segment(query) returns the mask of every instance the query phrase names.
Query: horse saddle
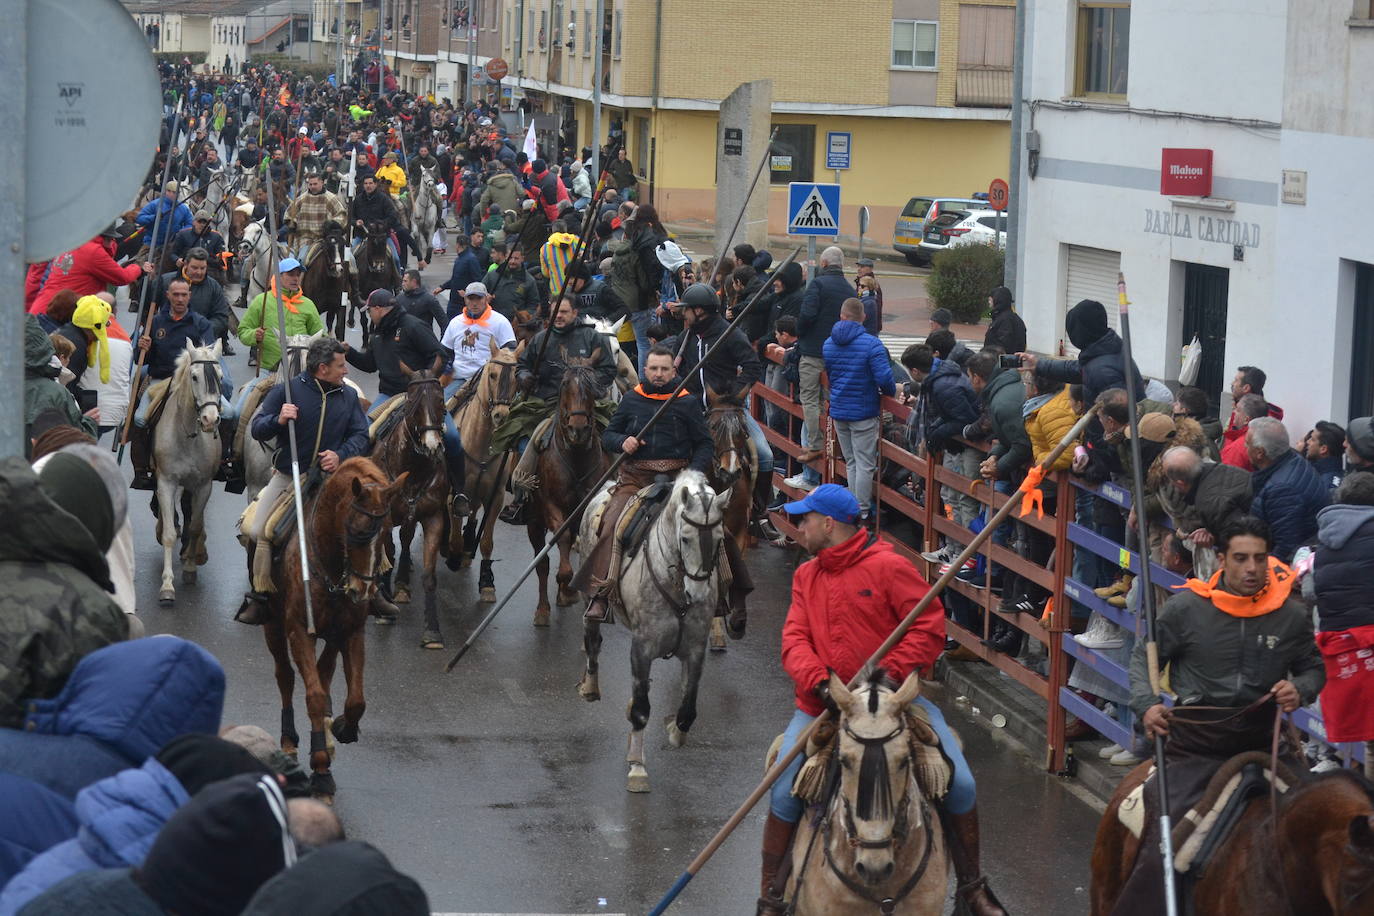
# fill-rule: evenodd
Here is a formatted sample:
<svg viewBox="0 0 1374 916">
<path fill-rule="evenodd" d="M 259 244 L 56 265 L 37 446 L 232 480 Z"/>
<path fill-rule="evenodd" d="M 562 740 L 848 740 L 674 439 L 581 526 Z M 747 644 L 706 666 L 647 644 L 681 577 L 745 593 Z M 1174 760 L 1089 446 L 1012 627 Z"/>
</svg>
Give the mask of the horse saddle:
<svg viewBox="0 0 1374 916">
<path fill-rule="evenodd" d="M 171 378 L 152 381 L 146 381 L 149 407 L 146 416 L 145 426 L 149 430 L 153 429 L 165 409 L 167 402 L 167 397 L 171 387 Z"/>
<path fill-rule="evenodd" d="M 369 429 L 369 440 L 374 444 L 383 440 L 398 426 L 404 417 L 404 412 L 399 408 L 404 404 L 406 399 L 401 396 L 395 396 L 369 410 L 368 416 L 371 421 Z"/>
<path fill-rule="evenodd" d="M 272 375 L 245 384 L 248 389 L 237 423 L 233 445 L 233 454 L 237 456 L 243 455 L 251 422 L 268 391 L 277 384 L 276 376 Z"/>
<path fill-rule="evenodd" d="M 320 238 L 313 238 L 310 243 L 302 262 L 303 267 L 308 269 L 319 256 L 324 249 L 324 241 Z"/>
<path fill-rule="evenodd" d="M 264 511 L 269 512 L 267 524 L 264 528 L 265 538 L 274 548 L 278 548 L 296 534 L 295 517 L 295 501 L 292 489 L 288 488 L 282 492 L 271 506 L 264 506 L 260 496 L 252 501 L 239 517 L 237 536 L 246 547 L 247 532 L 253 525 L 257 512 Z M 303 501 L 307 501 L 315 495 L 324 479 L 323 473 L 316 464 L 307 471 L 303 471 L 301 483 Z"/>
<path fill-rule="evenodd" d="M 653 483 L 640 489 L 627 503 L 618 521 L 615 533 L 619 542 L 623 559 L 632 558 L 666 505 L 673 488 L 673 479 L 667 475 L 659 475 Z"/>
</svg>

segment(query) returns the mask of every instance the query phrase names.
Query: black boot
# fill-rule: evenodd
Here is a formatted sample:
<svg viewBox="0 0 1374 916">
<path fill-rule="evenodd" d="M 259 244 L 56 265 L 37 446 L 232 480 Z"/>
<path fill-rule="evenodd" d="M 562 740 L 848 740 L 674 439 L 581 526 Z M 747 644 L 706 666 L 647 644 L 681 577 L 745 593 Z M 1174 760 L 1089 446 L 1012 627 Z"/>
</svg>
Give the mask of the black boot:
<svg viewBox="0 0 1374 916">
<path fill-rule="evenodd" d="M 265 623 L 268 618 L 268 595 L 259 592 L 249 591 L 245 595 L 240 607 L 234 616 L 235 621 L 250 625 L 259 626 Z"/>
<path fill-rule="evenodd" d="M 584 619 L 599 622 L 605 622 L 607 619 L 608 602 L 605 596 L 598 594 L 591 599 L 584 614 Z"/>
<path fill-rule="evenodd" d="M 237 419 L 229 419 L 221 418 L 219 425 L 219 432 L 222 448 L 222 459 L 220 469 L 215 479 L 225 481 L 225 492 L 237 494 L 243 493 L 246 488 L 246 481 L 241 463 L 235 460 L 233 445 L 237 430 Z"/>
<path fill-rule="evenodd" d="M 458 456 L 446 456 L 446 469 L 452 495 L 451 506 L 454 517 L 460 519 L 466 517 L 471 511 L 470 501 L 465 493 L 465 462 L 463 457 L 460 453 Z"/>
<path fill-rule="evenodd" d="M 502 521 L 515 525 L 526 525 L 528 496 L 526 491 L 522 488 L 515 488 L 511 502 L 503 508 L 499 516 Z"/>
<path fill-rule="evenodd" d="M 980 847 L 978 816 L 976 809 L 961 815 L 954 815 L 942 812 L 940 818 L 944 828 L 951 858 L 956 874 L 956 906 L 962 906 L 970 916 L 1007 916 L 1006 911 L 991 890 L 980 866 Z"/>
<path fill-rule="evenodd" d="M 130 487 L 135 490 L 152 491 L 156 489 L 156 482 L 151 470 L 151 430 L 135 425 L 130 425 L 128 440 L 131 461 L 134 471 L 134 477 Z"/>
<path fill-rule="evenodd" d="M 773 525 L 768 514 L 769 505 L 772 501 L 773 489 L 773 473 L 761 474 L 755 485 L 752 500 L 752 515 L 751 526 L 752 532 L 756 537 L 766 540 L 777 540 L 781 535 Z"/>
</svg>

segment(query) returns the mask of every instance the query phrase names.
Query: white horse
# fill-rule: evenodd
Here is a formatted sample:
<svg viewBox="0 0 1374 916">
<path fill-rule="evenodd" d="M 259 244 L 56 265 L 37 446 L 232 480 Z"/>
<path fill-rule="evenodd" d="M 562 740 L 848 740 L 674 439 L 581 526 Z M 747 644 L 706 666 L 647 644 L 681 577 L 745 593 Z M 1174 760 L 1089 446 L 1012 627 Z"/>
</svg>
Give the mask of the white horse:
<svg viewBox="0 0 1374 916">
<path fill-rule="evenodd" d="M 252 194 L 256 190 L 260 183 L 258 171 L 257 167 L 247 167 L 239 166 L 239 188 L 241 193 L 251 199 Z"/>
<path fill-rule="evenodd" d="M 195 347 L 188 341 L 185 351 L 179 355 L 167 390 L 165 405 L 153 434 L 153 454 L 157 473 L 158 537 L 165 553 L 159 603 L 164 606 L 175 604 L 174 555 L 178 532 L 175 522 L 183 491 L 189 496 L 189 512 L 182 522 L 184 529 L 182 556 L 182 584 L 194 584 L 197 577 L 196 567 L 206 561 L 204 511 L 222 452 L 219 431 L 221 397 L 220 340 L 211 347 Z"/>
<path fill-rule="evenodd" d="M 600 318 L 591 318 L 592 323 L 598 332 L 608 339 L 610 349 L 617 366 L 617 372 L 614 385 L 606 396 L 612 401 L 618 403 L 624 394 L 639 384 L 635 363 L 626 355 L 621 347 L 618 333 L 626 320 L 624 316 L 612 323 Z"/>
<path fill-rule="evenodd" d="M 245 307 L 257 296 L 266 291 L 272 277 L 273 267 L 271 260 L 271 243 L 270 232 L 264 221 L 249 222 L 238 245 L 238 255 L 243 266 L 241 284 L 243 300 Z"/>
<path fill-rule="evenodd" d="M 411 209 L 411 231 L 427 261 L 432 260 L 433 256 L 432 238 L 438 222 L 442 204 L 438 194 L 436 182 L 433 170 L 422 167 L 420 181 L 416 187 L 412 188 Z"/>
<path fill-rule="evenodd" d="M 676 479 L 667 503 L 633 557 L 622 563 L 617 582 L 617 605 L 630 632 L 633 699 L 626 713 L 632 725 L 626 759 L 629 766 L 627 789 L 631 792 L 649 792 L 649 777 L 645 766 L 644 729 L 650 716 L 650 670 L 654 659 L 677 655 L 682 665 L 682 696 L 677 712 L 665 720 L 671 746 L 681 747 L 696 716 L 696 697 L 703 666 L 710 623 L 722 591 L 721 572 L 724 536 L 724 510 L 728 497 L 716 494 L 703 473 L 682 469 Z M 584 649 L 588 663 L 578 693 L 587 701 L 599 701 L 598 658 L 602 640 L 599 621 L 584 621 Z M 588 557 L 596 540 L 600 514 L 610 496 L 609 483 L 591 501 L 581 523 L 579 553 Z"/>
</svg>

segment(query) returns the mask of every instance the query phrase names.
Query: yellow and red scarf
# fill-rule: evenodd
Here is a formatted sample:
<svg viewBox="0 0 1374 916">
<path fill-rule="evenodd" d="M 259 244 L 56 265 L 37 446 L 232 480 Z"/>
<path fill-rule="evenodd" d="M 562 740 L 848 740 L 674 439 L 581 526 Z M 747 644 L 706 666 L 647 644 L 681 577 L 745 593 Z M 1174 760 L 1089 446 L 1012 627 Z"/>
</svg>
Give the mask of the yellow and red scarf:
<svg viewBox="0 0 1374 916">
<path fill-rule="evenodd" d="M 1175 588 L 1187 588 L 1196 594 L 1211 601 L 1222 612 L 1234 617 L 1249 618 L 1263 616 L 1280 608 L 1288 598 L 1296 578 L 1289 567 L 1276 558 L 1271 556 L 1269 560 L 1268 576 L 1265 584 L 1255 595 L 1243 596 L 1222 590 L 1218 585 L 1222 574 L 1220 569 L 1206 582 L 1195 578 L 1188 579 L 1185 585 Z"/>
</svg>

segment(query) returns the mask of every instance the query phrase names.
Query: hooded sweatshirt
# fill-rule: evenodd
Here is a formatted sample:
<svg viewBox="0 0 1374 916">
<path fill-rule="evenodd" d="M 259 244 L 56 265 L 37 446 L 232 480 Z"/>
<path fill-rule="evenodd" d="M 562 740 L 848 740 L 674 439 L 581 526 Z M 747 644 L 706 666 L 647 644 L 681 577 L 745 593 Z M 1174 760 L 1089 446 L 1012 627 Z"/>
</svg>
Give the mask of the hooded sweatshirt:
<svg viewBox="0 0 1374 916">
<path fill-rule="evenodd" d="M 54 351 L 51 341 L 33 316 L 29 315 L 25 320 L 24 381 L 26 443 L 28 439 L 27 429 L 39 414 L 47 410 L 55 410 L 63 414 L 72 426 L 83 429 L 94 438 L 97 431 L 94 423 L 83 417 L 70 391 L 58 382 L 60 366 L 54 362 Z"/>
</svg>

